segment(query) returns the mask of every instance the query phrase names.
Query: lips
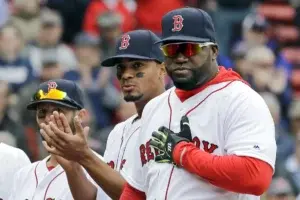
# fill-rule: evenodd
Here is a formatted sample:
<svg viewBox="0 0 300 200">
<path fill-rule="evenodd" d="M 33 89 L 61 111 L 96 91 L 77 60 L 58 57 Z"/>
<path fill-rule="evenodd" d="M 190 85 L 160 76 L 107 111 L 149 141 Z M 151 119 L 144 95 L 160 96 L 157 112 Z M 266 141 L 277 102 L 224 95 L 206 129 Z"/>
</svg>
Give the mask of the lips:
<svg viewBox="0 0 300 200">
<path fill-rule="evenodd" d="M 126 84 L 122 86 L 123 91 L 125 92 L 129 92 L 133 90 L 135 86 L 136 85 L 130 84 Z"/>
</svg>

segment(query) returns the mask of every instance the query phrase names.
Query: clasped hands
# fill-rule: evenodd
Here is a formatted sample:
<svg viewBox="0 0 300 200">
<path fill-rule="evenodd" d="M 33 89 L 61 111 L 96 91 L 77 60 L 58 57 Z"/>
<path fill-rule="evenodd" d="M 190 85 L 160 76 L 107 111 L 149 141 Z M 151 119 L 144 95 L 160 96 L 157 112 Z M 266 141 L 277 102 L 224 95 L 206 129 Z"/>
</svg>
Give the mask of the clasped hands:
<svg viewBox="0 0 300 200">
<path fill-rule="evenodd" d="M 180 125 L 180 131 L 179 133 L 175 133 L 171 130 L 163 126 L 158 129 L 159 130 L 152 133 L 152 137 L 150 142 L 150 146 L 151 146 L 159 151 L 159 154 L 155 157 L 155 161 L 159 163 L 171 163 L 176 165 L 173 158 L 173 153 L 175 146 L 179 143 L 183 141 L 190 142 L 192 142 L 192 139 L 189 121 L 186 115 L 181 118 Z"/>
<path fill-rule="evenodd" d="M 80 116 L 76 116 L 71 120 L 74 125 L 72 129 L 69 122 L 64 114 L 54 111 L 50 117 L 50 121 L 48 124 L 42 123 L 40 125 L 40 132 L 43 138 L 43 144 L 48 152 L 54 155 L 60 156 L 66 159 L 73 161 L 79 161 L 85 158 L 85 153 L 89 151 L 87 136 L 89 131 L 89 127 L 83 127 L 81 123 L 82 123 Z"/>
</svg>

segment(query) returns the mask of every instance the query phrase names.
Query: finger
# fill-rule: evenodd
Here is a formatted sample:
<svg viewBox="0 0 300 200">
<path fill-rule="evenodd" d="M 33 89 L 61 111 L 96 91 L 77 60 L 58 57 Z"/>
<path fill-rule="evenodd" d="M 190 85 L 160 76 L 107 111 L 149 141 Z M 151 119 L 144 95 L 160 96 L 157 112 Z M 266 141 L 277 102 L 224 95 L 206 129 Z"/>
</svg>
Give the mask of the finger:
<svg viewBox="0 0 300 200">
<path fill-rule="evenodd" d="M 61 131 L 65 131 L 63 124 L 59 116 L 59 113 L 56 111 L 53 112 L 53 113 L 55 120 L 56 124 L 59 130 L 60 129 Z"/>
<path fill-rule="evenodd" d="M 63 128 L 64 126 L 65 133 L 69 134 L 73 134 L 71 128 L 67 119 L 63 113 L 61 113 L 60 112 L 59 117 L 62 122 Z"/>
<path fill-rule="evenodd" d="M 62 147 L 65 146 L 66 142 L 64 141 L 54 133 L 53 129 L 54 130 L 55 127 L 58 131 L 58 128 L 54 124 L 53 122 L 49 122 L 49 125 L 44 126 L 43 130 L 44 130 L 51 139 L 52 141 L 51 140 L 51 145 L 54 145 L 55 142 L 56 144 L 57 145 Z"/>
<path fill-rule="evenodd" d="M 50 122 L 49 124 L 51 131 L 55 134 L 55 138 L 51 138 L 54 140 L 60 141 L 61 144 L 63 144 L 67 143 L 70 139 L 71 135 L 68 134 L 64 132 L 59 129 L 58 128 L 57 126 Z"/>
<path fill-rule="evenodd" d="M 164 133 L 164 132 L 159 131 L 155 131 L 152 133 L 152 137 L 154 137 L 163 142 L 165 142 L 167 139 L 167 137 Z"/>
<path fill-rule="evenodd" d="M 154 149 L 155 148 L 159 150 L 163 150 L 164 148 L 164 143 L 163 143 L 155 138 L 152 138 L 150 141 L 150 147 L 151 145 Z"/>
<path fill-rule="evenodd" d="M 83 131 L 86 138 L 87 138 L 90 130 L 90 127 L 86 126 L 87 127 L 84 127 Z"/>
<path fill-rule="evenodd" d="M 51 121 L 56 124 L 56 122 L 53 114 L 51 115 L 50 116 L 50 121 Z"/>
<path fill-rule="evenodd" d="M 189 120 L 187 116 L 184 115 L 181 119 L 180 124 L 181 131 L 185 131 L 190 130 Z"/>
<path fill-rule="evenodd" d="M 50 153 L 56 155 L 62 156 L 63 158 L 63 153 L 54 147 L 50 147 L 47 143 L 48 142 L 42 141 L 42 143 L 46 150 Z"/>
<path fill-rule="evenodd" d="M 164 126 L 161 127 L 157 130 L 167 134 L 173 134 L 173 131 L 172 131 Z"/>
<path fill-rule="evenodd" d="M 166 158 L 165 155 L 166 154 L 159 154 L 161 155 L 157 155 L 155 158 L 155 161 L 159 163 L 170 163 L 171 161 Z"/>
<path fill-rule="evenodd" d="M 48 135 L 43 129 L 40 129 L 40 133 L 45 141 L 50 145 L 52 146 L 52 141 L 50 137 Z"/>
<path fill-rule="evenodd" d="M 77 116 L 75 116 L 74 119 L 74 124 L 76 132 L 76 134 L 77 134 L 82 137 L 85 137 L 84 132 L 84 130 L 81 123 L 82 122 L 80 118 Z"/>
<path fill-rule="evenodd" d="M 190 127 L 189 120 L 187 116 L 183 116 L 181 119 L 180 124 L 181 130 L 179 134 L 179 136 L 181 136 L 185 138 L 186 138 L 191 141 L 192 139 Z"/>
</svg>

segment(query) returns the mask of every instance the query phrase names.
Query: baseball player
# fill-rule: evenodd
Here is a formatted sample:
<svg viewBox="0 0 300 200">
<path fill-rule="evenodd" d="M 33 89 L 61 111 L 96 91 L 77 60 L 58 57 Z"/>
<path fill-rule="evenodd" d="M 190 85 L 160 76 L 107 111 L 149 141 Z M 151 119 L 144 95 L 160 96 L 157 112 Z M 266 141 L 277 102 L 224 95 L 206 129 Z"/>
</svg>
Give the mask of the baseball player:
<svg viewBox="0 0 300 200">
<path fill-rule="evenodd" d="M 0 200 L 8 200 L 13 184 L 13 182 L 12 178 L 16 172 L 17 171 L 21 168 L 25 166 L 30 164 L 30 161 L 28 157 L 24 152 L 23 150 L 16 148 L 0 142 L 0 194 Z"/>
<path fill-rule="evenodd" d="M 212 20 L 206 12 L 200 9 L 192 8 L 182 8 L 168 12 L 162 19 L 162 33 L 161 48 L 165 56 L 166 69 L 175 86 L 161 95 L 153 99 L 145 106 L 141 121 L 141 132 L 138 136 L 134 160 L 133 169 L 128 171 L 124 170 L 124 177 L 128 183 L 122 193 L 121 200 L 147 199 L 152 200 L 170 200 L 185 199 L 193 200 L 237 199 L 258 200 L 270 184 L 274 170 L 276 150 L 274 124 L 270 113 L 263 99 L 243 81 L 237 73 L 219 66 L 216 61 L 218 52 Z M 147 152 L 143 151 L 150 144 L 151 148 Z"/>
<path fill-rule="evenodd" d="M 14 177 L 14 182 L 10 198 L 10 200 L 21 200 L 28 199 L 33 200 L 68 199 L 76 199 L 81 200 L 86 198 L 92 198 L 85 194 L 81 194 L 73 190 L 71 191 L 68 182 L 70 181 L 74 182 L 88 191 L 96 187 L 92 182 L 88 181 L 88 184 L 82 184 L 81 181 L 87 179 L 91 179 L 83 170 L 80 165 L 74 162 L 68 161 L 58 156 L 49 154 L 45 159 L 38 161 L 20 169 Z M 80 120 L 84 120 L 87 116 L 87 111 L 83 108 L 82 92 L 74 82 L 59 79 L 57 80 L 51 80 L 40 84 L 36 92 L 33 96 L 32 101 L 28 104 L 27 109 L 36 111 L 36 119 L 38 124 L 41 128 L 52 122 L 51 121 L 51 116 L 53 112 L 57 113 L 63 113 L 68 121 L 64 122 L 70 124 L 70 129 L 74 130 L 78 126 Z M 63 125 L 59 124 L 61 129 L 67 132 L 71 131 L 63 129 Z M 72 176 L 73 172 L 80 175 L 76 177 Z M 93 198 L 96 198 L 97 193 L 93 193 Z M 103 193 L 98 192 L 99 198 Z M 99 159 L 101 159 L 98 154 Z M 74 198 L 72 196 L 73 193 Z"/>
<path fill-rule="evenodd" d="M 104 156 L 106 163 L 94 156 L 88 147 L 86 139 L 79 132 L 74 135 L 68 135 L 52 126 L 52 131 L 46 131 L 45 139 L 52 144 L 52 148 L 45 145 L 49 152 L 62 156 L 70 160 L 75 160 L 83 166 L 103 190 L 113 199 L 119 199 L 125 182 L 123 178 L 123 169 L 130 170 L 135 163 L 133 162 L 132 151 L 136 144 L 136 139 L 140 133 L 140 118 L 144 107 L 147 102 L 165 91 L 164 87 L 165 69 L 163 63 L 163 55 L 159 48 L 159 45 L 154 43 L 160 40 L 153 32 L 146 30 L 136 30 L 123 34 L 117 43 L 116 50 L 116 55 L 106 59 L 102 63 L 103 66 L 111 67 L 116 66 L 117 78 L 119 79 L 124 98 L 128 102 L 134 102 L 138 113 L 125 121 L 117 124 L 110 134 L 107 143 L 107 147 Z M 78 191 L 86 192 L 82 188 L 78 188 Z"/>
</svg>

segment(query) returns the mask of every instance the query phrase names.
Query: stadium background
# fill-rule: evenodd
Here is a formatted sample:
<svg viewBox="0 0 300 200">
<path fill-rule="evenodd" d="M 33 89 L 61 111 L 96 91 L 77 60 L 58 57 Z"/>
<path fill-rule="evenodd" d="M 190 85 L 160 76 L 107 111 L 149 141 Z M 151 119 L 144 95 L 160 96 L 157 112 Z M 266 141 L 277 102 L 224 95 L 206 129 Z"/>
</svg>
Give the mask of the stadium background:
<svg viewBox="0 0 300 200">
<path fill-rule="evenodd" d="M 116 38 L 124 32 L 136 29 L 149 29 L 160 35 L 160 20 L 165 13 L 173 9 L 184 6 L 190 6 L 202 8 L 210 14 L 214 20 L 220 52 L 218 59 L 219 64 L 238 71 L 265 100 L 270 109 L 276 125 L 276 139 L 278 147 L 276 169 L 272 183 L 264 198 L 269 199 L 281 199 L 283 194 L 294 198 L 300 193 L 300 39 L 299 35 L 300 17 L 300 0 L 294 0 L 113 0 L 0 0 L 0 141 L 23 149 L 28 155 L 32 162 L 45 157 L 46 153 L 41 144 L 41 139 L 35 123 L 35 113 L 26 111 L 26 106 L 39 83 L 54 78 L 63 78 L 75 81 L 85 90 L 85 102 L 92 117 L 84 123 L 91 124 L 92 130 L 89 138 L 90 146 L 96 151 L 103 155 L 108 134 L 115 124 L 126 119 L 135 113 L 134 104 L 123 102 L 114 68 L 101 68 L 100 61 L 108 56 L 113 55 Z M 166 77 L 166 88 L 172 87 L 172 82 Z"/>
</svg>

